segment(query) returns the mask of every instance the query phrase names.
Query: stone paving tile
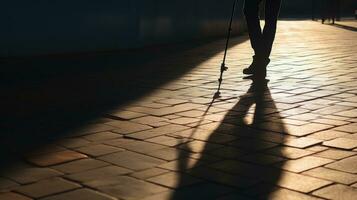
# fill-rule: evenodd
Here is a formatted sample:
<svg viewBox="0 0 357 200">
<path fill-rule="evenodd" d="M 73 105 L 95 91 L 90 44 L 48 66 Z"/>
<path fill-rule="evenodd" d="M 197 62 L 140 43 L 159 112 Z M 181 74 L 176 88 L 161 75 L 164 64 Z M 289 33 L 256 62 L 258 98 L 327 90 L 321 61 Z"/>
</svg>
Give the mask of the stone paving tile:
<svg viewBox="0 0 357 200">
<path fill-rule="evenodd" d="M 321 109 L 319 109 L 312 112 L 321 114 L 325 115 L 323 114 L 334 114 L 340 116 L 341 116 L 345 117 L 342 115 L 338 113 L 343 113 L 347 110 L 351 109 L 351 107 L 342 106 L 336 105 L 332 106 L 331 106 Z"/>
<path fill-rule="evenodd" d="M 251 139 L 241 139 L 234 141 L 229 144 L 235 147 L 240 148 L 241 148 L 245 150 L 257 151 L 260 150 L 269 149 L 278 146 L 278 144 L 264 141 L 259 141 Z"/>
<path fill-rule="evenodd" d="M 76 190 L 51 196 L 41 199 L 42 200 L 85 200 L 116 200 L 116 198 L 104 194 L 90 189 L 80 189 Z"/>
<path fill-rule="evenodd" d="M 348 121 L 349 119 L 349 118 L 333 115 L 324 115 L 323 117 L 327 119 L 337 120 L 342 121 Z"/>
<path fill-rule="evenodd" d="M 169 120 L 163 117 L 148 116 L 144 116 L 146 117 L 143 117 L 132 120 L 130 121 L 136 122 L 142 124 L 150 125 L 155 124 L 159 122 L 164 122 Z"/>
<path fill-rule="evenodd" d="M 247 152 L 241 149 L 233 147 L 225 146 L 225 147 L 217 149 L 216 149 L 213 151 L 208 152 L 209 155 L 211 155 L 222 158 L 231 159 L 237 159 L 241 157 L 243 155 L 247 154 Z"/>
<path fill-rule="evenodd" d="M 229 187 L 224 186 L 219 184 L 209 183 L 204 183 L 200 184 L 196 184 L 190 187 L 185 187 L 174 192 L 170 191 L 161 193 L 154 195 L 149 196 L 141 199 L 139 200 L 158 200 L 158 199 L 162 200 L 179 199 L 190 200 L 199 199 L 203 199 L 212 200 L 227 194 L 235 192 L 235 190 Z"/>
<path fill-rule="evenodd" d="M 169 125 L 160 127 L 148 130 L 135 133 L 128 135 L 128 137 L 138 139 L 147 139 L 151 138 L 168 134 L 173 133 L 187 129 L 188 129 L 188 127 L 180 125 L 175 125 L 171 124 Z"/>
<path fill-rule="evenodd" d="M 162 192 L 168 191 L 169 189 L 161 186 L 140 180 L 131 177 L 125 176 L 119 176 L 103 179 L 99 178 L 90 182 L 86 182 L 85 184 L 93 188 L 96 188 L 102 192 L 118 198 L 125 199 L 138 199 L 142 198 Z"/>
<path fill-rule="evenodd" d="M 245 188 L 256 184 L 260 181 L 243 177 L 238 175 L 234 175 L 224 172 L 209 168 L 202 166 L 204 167 L 198 167 L 189 172 L 189 174 L 196 176 L 202 179 L 203 179 L 230 186 L 240 188 Z"/>
<path fill-rule="evenodd" d="M 352 156 L 357 154 L 357 152 L 346 151 L 333 149 L 328 149 L 328 150 L 315 154 L 314 156 L 322 157 L 324 158 L 333 159 L 337 160 Z"/>
<path fill-rule="evenodd" d="M 170 105 L 174 105 L 186 103 L 188 102 L 187 100 L 173 99 L 168 98 L 160 100 L 159 100 L 156 102 Z"/>
<path fill-rule="evenodd" d="M 324 142 L 323 145 L 336 148 L 344 149 L 349 150 L 353 149 L 357 147 L 357 140 L 345 138 L 336 138 L 336 139 L 329 141 Z"/>
<path fill-rule="evenodd" d="M 215 122 L 220 122 L 225 118 L 225 114 L 224 116 L 225 113 L 217 113 L 213 114 L 208 114 L 204 116 L 205 121 L 206 120 L 209 120 Z"/>
<path fill-rule="evenodd" d="M 357 190 L 343 185 L 333 185 L 328 187 L 327 187 L 317 191 L 313 192 L 314 195 L 322 197 L 328 199 L 348 200 L 356 199 L 355 198 L 357 195 Z"/>
<path fill-rule="evenodd" d="M 3 200 L 32 200 L 32 198 L 27 197 L 20 194 L 15 193 L 11 192 L 6 192 L 8 193 L 0 193 L 0 199 Z"/>
<path fill-rule="evenodd" d="M 51 167 L 51 168 L 64 173 L 71 174 L 85 171 L 102 167 L 110 165 L 107 163 L 102 161 L 89 158 L 90 159 L 83 159 L 67 163 L 54 166 Z"/>
<path fill-rule="evenodd" d="M 0 177 L 0 193 L 2 190 L 6 190 L 12 188 L 19 185 L 18 184 L 18 183 L 15 182 L 11 180 Z"/>
<path fill-rule="evenodd" d="M 150 168 L 152 169 L 142 170 L 144 171 L 135 172 L 129 175 L 135 178 L 142 179 L 146 179 L 163 174 L 167 173 L 168 172 L 170 171 L 168 170 L 167 170 L 159 168 Z"/>
<path fill-rule="evenodd" d="M 167 121 L 162 121 L 160 122 L 155 122 L 150 124 L 150 126 L 152 126 L 154 128 L 158 128 L 162 126 L 170 125 L 171 124 Z"/>
<path fill-rule="evenodd" d="M 156 167 L 172 171 L 183 171 L 188 170 L 194 167 L 200 166 L 200 165 L 208 163 L 210 161 L 206 161 L 206 160 L 198 162 L 199 161 L 198 159 L 200 158 L 186 158 L 183 160 L 184 159 L 180 159 L 162 164 Z"/>
<path fill-rule="evenodd" d="M 283 172 L 280 179 L 277 184 L 282 187 L 293 190 L 305 193 L 308 193 L 315 190 L 323 187 L 332 183 L 329 181 L 324 180 L 311 177 L 293 173 L 287 172 Z"/>
<path fill-rule="evenodd" d="M 101 144 L 97 144 L 99 145 L 94 145 L 83 147 L 76 149 L 76 151 L 78 151 L 84 154 L 94 157 L 100 156 L 116 152 L 125 151 L 124 149 L 119 148 L 107 145 Z"/>
<path fill-rule="evenodd" d="M 172 147 L 177 146 L 183 143 L 188 143 L 186 142 L 192 141 L 192 139 L 186 138 L 178 138 L 167 136 L 159 136 L 146 140 L 146 141 L 154 143 L 168 146 Z"/>
<path fill-rule="evenodd" d="M 196 122 L 186 124 L 184 125 L 190 127 L 195 128 L 202 125 L 212 123 L 212 121 L 210 120 L 202 119 L 204 120 L 200 120 Z"/>
<path fill-rule="evenodd" d="M 118 117 L 120 119 L 128 120 L 140 117 L 146 116 L 148 114 L 146 114 L 135 112 L 123 110 L 121 111 L 115 112 L 110 114 L 111 116 Z"/>
<path fill-rule="evenodd" d="M 288 161 L 276 164 L 276 166 L 286 170 L 289 171 L 298 173 L 314 168 L 324 165 L 325 165 L 334 161 L 329 159 L 312 156 L 305 156 L 307 157 L 300 158 L 296 160 L 288 160 Z"/>
<path fill-rule="evenodd" d="M 342 136 L 342 138 L 347 138 L 355 140 L 357 140 L 357 133 L 353 133 L 355 134 L 350 134 Z"/>
<path fill-rule="evenodd" d="M 87 158 L 87 156 L 83 154 L 74 151 L 66 150 L 68 151 L 63 151 L 46 154 L 36 155 L 31 155 L 26 159 L 30 162 L 38 166 L 44 167 L 48 166 L 55 165 L 80 159 Z"/>
<path fill-rule="evenodd" d="M 296 159 L 313 154 L 314 154 L 314 152 L 303 149 L 288 147 L 282 147 L 278 146 L 280 147 L 276 147 L 265 152 L 267 153 L 283 157 L 290 159 Z"/>
<path fill-rule="evenodd" d="M 57 145 L 58 144 L 47 144 L 49 145 L 45 145 L 45 146 L 38 149 L 36 149 L 32 151 L 31 150 L 31 154 L 35 155 L 38 154 L 42 154 L 51 153 L 67 150 L 65 147 Z M 69 143 L 71 143 L 71 140 L 69 140 Z M 86 141 L 88 142 L 87 144 L 90 142 Z"/>
<path fill-rule="evenodd" d="M 232 124 L 224 123 L 215 122 L 207 124 L 198 127 L 198 128 L 203 129 L 214 131 L 215 131 L 227 134 L 232 134 L 232 131 L 237 129 L 237 126 Z"/>
<path fill-rule="evenodd" d="M 337 126 L 341 126 L 344 125 L 349 124 L 349 122 L 337 120 L 329 119 L 318 118 L 320 119 L 316 119 L 312 121 L 312 122 L 324 124 Z"/>
<path fill-rule="evenodd" d="M 73 136 L 82 136 L 95 133 L 106 131 L 110 131 L 114 129 L 113 127 L 108 125 L 102 124 L 92 124 L 94 125 L 89 125 L 71 134 Z"/>
<path fill-rule="evenodd" d="M 288 126 L 288 130 L 286 132 L 291 135 L 298 136 L 304 136 L 309 135 L 316 132 L 328 129 L 334 127 L 330 125 L 329 125 L 313 123 L 310 123 L 305 125 L 299 126 Z"/>
<path fill-rule="evenodd" d="M 86 182 L 94 180 L 112 177 L 127 174 L 132 172 L 131 170 L 116 166 L 106 166 L 108 167 L 104 167 L 96 169 L 80 172 L 65 176 L 66 178 L 80 182 Z"/>
<path fill-rule="evenodd" d="M 357 173 L 357 156 L 352 156 L 354 157 L 351 157 L 335 162 L 328 165 L 326 167 L 333 169 L 350 173 Z"/>
<path fill-rule="evenodd" d="M 201 180 L 188 175 L 175 172 L 171 172 L 167 173 L 160 175 L 147 179 L 147 181 L 161 185 L 167 187 L 176 189 L 178 188 L 187 186 L 201 182 Z"/>
<path fill-rule="evenodd" d="M 292 119 L 284 118 L 284 123 L 288 124 L 289 125 L 294 125 L 299 126 L 304 125 L 309 123 L 310 122 L 303 121 Z"/>
<path fill-rule="evenodd" d="M 222 145 L 200 141 L 195 140 L 195 141 L 190 142 L 186 144 L 180 145 L 179 148 L 184 150 L 192 152 L 199 153 L 203 151 L 209 151 L 224 147 L 223 145 Z"/>
<path fill-rule="evenodd" d="M 170 123 L 184 125 L 195 123 L 200 121 L 200 119 L 189 117 L 181 117 L 179 118 L 178 118 L 170 120 Z"/>
<path fill-rule="evenodd" d="M 154 108 L 164 108 L 169 106 L 167 104 L 155 103 L 151 102 L 153 103 L 145 103 L 144 105 L 145 107 Z"/>
<path fill-rule="evenodd" d="M 305 148 L 318 144 L 322 143 L 322 141 L 321 140 L 305 137 L 301 137 L 303 138 L 300 138 L 289 140 L 288 141 L 284 143 L 284 145 L 297 148 Z"/>
<path fill-rule="evenodd" d="M 99 159 L 113 164 L 133 170 L 142 170 L 158 166 L 159 165 L 165 163 L 165 161 L 160 159 L 155 158 L 141 154 L 136 153 L 127 151 L 123 151 L 125 152 L 120 152 L 103 156 L 102 157 L 98 157 Z"/>
<path fill-rule="evenodd" d="M 52 178 L 54 179 L 49 179 L 41 181 L 29 185 L 25 185 L 17 188 L 14 190 L 18 192 L 34 198 L 38 198 L 63 192 L 81 187 L 80 185 L 63 179 L 57 178 Z"/>
<path fill-rule="evenodd" d="M 26 184 L 34 182 L 52 177 L 59 176 L 63 175 L 63 174 L 55 170 L 47 168 L 28 168 L 24 169 L 19 170 L 21 171 L 6 172 L 3 174 L 1 175 L 22 184 Z"/>
<path fill-rule="evenodd" d="M 175 114 L 168 115 L 164 116 L 164 118 L 169 119 L 169 120 L 179 118 L 180 116 L 175 113 Z"/>
<path fill-rule="evenodd" d="M 105 141 L 102 143 L 117 147 L 121 147 L 120 148 L 125 144 L 128 144 L 134 142 L 138 141 L 137 140 L 124 138 L 119 138 L 121 139 L 114 139 L 109 141 Z"/>
<path fill-rule="evenodd" d="M 224 160 L 217 162 L 207 165 L 210 167 L 227 173 L 241 175 L 246 177 L 257 178 L 261 178 L 262 176 L 266 176 L 266 172 L 270 170 L 271 169 L 267 169 L 262 166 L 243 162 L 235 160 Z"/>
<path fill-rule="evenodd" d="M 280 162 L 285 161 L 285 159 L 281 157 L 271 155 L 261 154 L 263 153 L 258 153 L 256 154 L 252 154 L 241 156 L 241 157 L 237 159 L 240 160 L 252 163 L 263 165 L 269 165 Z"/>
<path fill-rule="evenodd" d="M 328 130 L 324 131 L 318 132 L 308 136 L 309 137 L 321 140 L 330 140 L 346 135 L 348 135 L 348 133 L 344 132 L 342 132 L 334 130 Z"/>
<path fill-rule="evenodd" d="M 311 103 L 301 105 L 301 108 L 304 108 L 310 110 L 315 110 L 320 109 L 326 107 L 326 105 L 317 104 L 313 103 L 309 102 Z"/>
<path fill-rule="evenodd" d="M 311 113 L 306 113 L 302 114 L 289 116 L 286 118 L 298 120 L 312 121 L 320 117 L 320 115 Z"/>
<path fill-rule="evenodd" d="M 343 125 L 345 126 L 340 126 L 334 129 L 336 130 L 349 133 L 355 133 L 357 129 L 357 123 L 351 123 L 353 124 Z"/>
<path fill-rule="evenodd" d="M 345 184 L 348 185 L 357 182 L 357 175 L 352 174 L 338 171 L 329 169 L 327 168 L 319 167 L 305 172 L 302 174 L 309 175 L 315 177 L 324 179 L 339 183 Z"/>
<path fill-rule="evenodd" d="M 119 147 L 123 149 L 124 149 L 136 152 L 142 153 L 146 153 L 161 149 L 167 148 L 166 146 L 158 144 L 142 141 L 135 141 L 133 142 L 128 142 L 130 143 L 123 142 L 116 144 L 113 146 Z"/>
<path fill-rule="evenodd" d="M 286 110 L 284 110 L 280 112 L 281 116 L 285 117 L 289 117 L 298 115 L 298 116 L 306 114 L 308 114 L 309 110 L 307 109 L 302 108 L 298 107 L 300 108 L 294 108 Z M 294 98 L 299 99 L 303 99 L 302 96 L 291 96 Z"/>
<path fill-rule="evenodd" d="M 244 136 L 244 137 L 251 138 L 255 140 L 261 140 L 269 142 L 281 144 L 288 140 L 294 139 L 297 137 L 278 133 L 263 131 L 249 131 L 249 133 L 245 135 Z M 243 133 L 241 136 L 243 137 Z"/>
<path fill-rule="evenodd" d="M 114 132 L 122 134 L 128 134 L 145 130 L 150 129 L 152 128 L 149 126 L 140 124 L 127 121 L 123 121 L 117 120 L 116 121 L 112 121 L 105 124 L 115 127 L 115 130 L 113 130 Z"/>
<path fill-rule="evenodd" d="M 58 144 L 64 147 L 69 148 L 76 148 L 88 145 L 92 143 L 86 139 L 77 137 L 78 138 L 66 138 L 59 141 L 58 140 Z M 55 151 L 43 152 L 34 153 L 36 154 L 42 154 L 51 153 L 60 152 L 60 151 L 54 150 Z M 61 151 L 64 151 L 67 149 L 63 148 Z"/>
<path fill-rule="evenodd" d="M 100 133 L 89 134 L 91 135 L 84 136 L 84 138 L 90 141 L 95 142 L 108 140 L 112 140 L 113 139 L 122 137 L 121 135 L 116 133 L 110 132 L 98 132 Z"/>
<path fill-rule="evenodd" d="M 334 114 L 345 117 L 353 118 L 357 118 L 357 109 L 352 109 L 350 110 L 345 111 L 336 113 Z"/>
<path fill-rule="evenodd" d="M 329 148 L 324 146 L 318 145 L 314 145 L 316 146 L 309 147 L 304 150 L 306 150 L 311 151 L 317 153 L 325 151 L 329 149 Z"/>
<path fill-rule="evenodd" d="M 267 199 L 265 195 L 260 199 L 266 199 L 283 200 L 322 200 L 321 198 L 315 197 L 314 197 L 301 193 L 290 190 L 284 189 L 278 189 L 269 194 L 270 195 Z"/>
<path fill-rule="evenodd" d="M 176 105 L 174 106 L 161 109 L 157 110 L 154 110 L 154 111 L 150 113 L 155 116 L 161 116 L 168 115 L 176 113 L 190 110 L 195 109 L 203 106 L 199 104 L 187 103 L 186 103 L 184 104 Z"/>
<path fill-rule="evenodd" d="M 208 140 L 213 143 L 223 144 L 227 144 L 229 142 L 236 140 L 237 138 L 238 137 L 227 134 L 211 134 L 214 133 L 210 130 L 203 129 L 197 128 L 192 129 L 186 130 L 171 134 L 169 135 L 183 137 L 185 138 L 198 140 L 203 141 L 208 141 Z"/>
<path fill-rule="evenodd" d="M 153 151 L 146 153 L 146 155 L 147 155 L 164 160 L 169 161 L 177 160 L 180 156 L 181 152 L 174 148 L 165 148 Z M 185 154 L 187 153 L 182 153 Z"/>
<path fill-rule="evenodd" d="M 176 114 L 180 116 L 187 117 L 199 117 L 204 116 L 205 112 L 200 110 L 191 110 L 189 111 L 177 113 Z"/>
</svg>

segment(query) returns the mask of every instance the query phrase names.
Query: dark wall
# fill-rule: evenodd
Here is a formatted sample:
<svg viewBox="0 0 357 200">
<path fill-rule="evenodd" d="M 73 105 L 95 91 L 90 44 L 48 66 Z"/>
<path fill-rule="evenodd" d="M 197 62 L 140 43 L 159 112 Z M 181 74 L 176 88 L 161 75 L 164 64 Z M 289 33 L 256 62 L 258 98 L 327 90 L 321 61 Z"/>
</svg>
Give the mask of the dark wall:
<svg viewBox="0 0 357 200">
<path fill-rule="evenodd" d="M 100 1 L 96 0 L 3 0 L 0 4 L 0 57 L 65 53 L 115 50 L 140 47 L 148 45 L 169 43 L 215 37 L 225 36 L 233 0 L 106 0 Z M 302 17 L 311 17 L 313 1 L 318 5 L 327 0 L 283 0 L 281 18 Z M 236 33 L 245 31 L 245 25 L 242 15 L 243 0 L 239 0 L 236 18 L 233 29 Z M 341 10 L 344 16 L 352 16 L 357 6 L 357 0 L 341 0 Z"/>
<path fill-rule="evenodd" d="M 194 40 L 192 39 L 225 36 L 233 1 L 211 0 L 106 0 L 102 1 L 86 0 L 38 0 L 34 1 L 24 0 L 3 0 L 0 7 L 0 22 L 2 26 L 0 33 L 0 57 L 81 52 L 101 51 L 122 49 L 139 47 L 147 45 Z M 241 16 L 241 10 L 239 8 L 233 30 L 237 33 L 245 30 L 245 24 Z M 240 8 L 244 2 L 240 1 Z"/>
</svg>

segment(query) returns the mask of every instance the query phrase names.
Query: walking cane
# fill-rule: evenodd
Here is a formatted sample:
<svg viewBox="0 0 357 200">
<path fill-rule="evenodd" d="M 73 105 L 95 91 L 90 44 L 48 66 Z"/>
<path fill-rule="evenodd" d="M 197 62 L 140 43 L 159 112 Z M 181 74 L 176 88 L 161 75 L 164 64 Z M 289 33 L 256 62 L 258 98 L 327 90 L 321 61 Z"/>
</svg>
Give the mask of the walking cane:
<svg viewBox="0 0 357 200">
<path fill-rule="evenodd" d="M 220 90 L 223 79 L 223 75 L 224 71 L 227 71 L 228 69 L 225 64 L 229 42 L 231 34 L 232 28 L 232 24 L 235 12 L 236 4 L 237 4 L 237 0 L 234 0 L 232 11 L 231 17 L 230 19 L 229 26 L 228 30 L 226 43 L 224 55 L 222 64 L 221 65 L 220 74 L 220 78 L 218 79 L 219 83 L 218 89 L 215 95 L 215 97 L 219 97 L 220 95 Z"/>
</svg>

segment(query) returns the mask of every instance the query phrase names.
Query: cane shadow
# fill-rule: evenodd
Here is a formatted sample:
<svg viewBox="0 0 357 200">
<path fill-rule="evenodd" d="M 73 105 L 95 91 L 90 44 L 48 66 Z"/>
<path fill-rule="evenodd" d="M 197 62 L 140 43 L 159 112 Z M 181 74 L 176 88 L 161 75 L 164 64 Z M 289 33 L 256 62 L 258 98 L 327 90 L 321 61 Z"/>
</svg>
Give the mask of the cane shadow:
<svg viewBox="0 0 357 200">
<path fill-rule="evenodd" d="M 279 112 L 272 97 L 266 80 L 255 80 L 245 94 L 241 96 L 237 104 L 226 113 L 225 117 L 218 127 L 214 129 L 212 133 L 207 140 L 200 157 L 193 167 L 190 163 L 193 154 L 188 151 L 179 151 L 179 161 L 177 165 L 177 170 L 185 174 L 178 177 L 178 188 L 171 196 L 170 200 L 189 199 L 268 199 L 270 194 L 276 189 L 275 185 L 279 182 L 281 175 L 281 170 L 272 166 L 278 162 L 281 167 L 284 163 L 284 159 L 273 155 L 282 155 L 282 148 L 278 145 L 284 142 L 285 138 L 283 134 L 286 133 L 284 125 L 280 118 Z M 198 178 L 203 181 L 195 184 L 190 184 L 192 177 Z M 190 151 L 190 143 L 186 143 L 182 148 Z M 200 134 L 199 127 L 195 130 L 195 134 Z M 246 120 L 246 116 L 250 116 L 252 120 Z M 213 101 L 209 107 L 215 106 Z M 267 150 L 274 153 L 268 154 Z"/>
</svg>

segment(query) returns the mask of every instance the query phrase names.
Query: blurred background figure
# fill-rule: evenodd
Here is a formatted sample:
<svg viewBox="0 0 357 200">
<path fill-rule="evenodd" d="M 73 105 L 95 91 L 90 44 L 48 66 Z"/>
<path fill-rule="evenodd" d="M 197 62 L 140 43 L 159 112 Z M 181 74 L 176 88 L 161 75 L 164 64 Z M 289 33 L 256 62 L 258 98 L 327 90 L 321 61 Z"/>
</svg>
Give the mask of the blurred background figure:
<svg viewBox="0 0 357 200">
<path fill-rule="evenodd" d="M 340 8 L 340 0 L 322 0 L 321 3 L 322 3 L 321 8 L 321 19 L 323 24 L 324 24 L 326 20 L 327 20 L 333 24 L 334 24 L 336 20 L 340 20 L 340 16 L 339 12 Z"/>
</svg>

